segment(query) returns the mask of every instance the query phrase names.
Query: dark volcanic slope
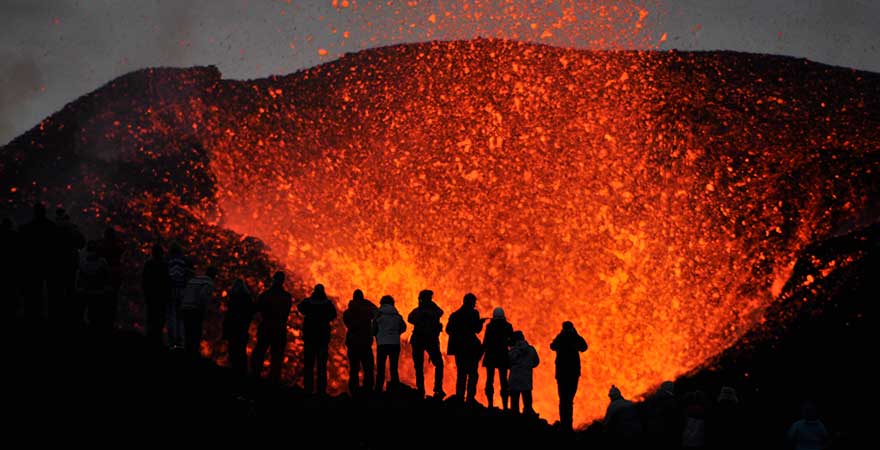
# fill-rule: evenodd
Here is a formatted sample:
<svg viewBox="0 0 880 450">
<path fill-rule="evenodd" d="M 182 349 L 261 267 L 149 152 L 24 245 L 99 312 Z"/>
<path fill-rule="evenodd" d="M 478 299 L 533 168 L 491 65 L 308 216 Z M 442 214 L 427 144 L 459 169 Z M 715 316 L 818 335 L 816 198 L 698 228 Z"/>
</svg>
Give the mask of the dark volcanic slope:
<svg viewBox="0 0 880 450">
<path fill-rule="evenodd" d="M 536 374 L 538 411 L 552 417 L 555 394 L 548 344 L 560 321 L 572 318 L 592 343 L 585 365 L 586 384 L 599 387 L 578 395 L 580 422 L 601 414 L 605 387 L 614 381 L 629 396 L 700 366 L 765 321 L 807 248 L 838 235 L 877 221 L 880 126 L 880 76 L 791 58 L 721 52 L 590 52 L 495 40 L 404 45 L 365 51 L 296 74 L 253 81 L 222 80 L 216 69 L 150 69 L 129 74 L 76 101 L 2 149 L 0 202 L 16 213 L 37 198 L 83 213 L 82 222 L 112 222 L 130 237 L 132 255 L 140 255 L 154 236 L 185 241 L 203 263 L 214 262 L 257 281 L 266 275 L 270 258 L 296 272 L 306 284 L 318 279 L 341 296 L 358 285 L 374 297 L 391 291 L 404 312 L 414 306 L 416 291 L 430 285 L 448 312 L 466 291 L 477 291 L 482 313 L 501 305 L 545 357 Z M 812 283 L 857 260 L 859 253 L 841 252 L 812 261 Z"/>
</svg>

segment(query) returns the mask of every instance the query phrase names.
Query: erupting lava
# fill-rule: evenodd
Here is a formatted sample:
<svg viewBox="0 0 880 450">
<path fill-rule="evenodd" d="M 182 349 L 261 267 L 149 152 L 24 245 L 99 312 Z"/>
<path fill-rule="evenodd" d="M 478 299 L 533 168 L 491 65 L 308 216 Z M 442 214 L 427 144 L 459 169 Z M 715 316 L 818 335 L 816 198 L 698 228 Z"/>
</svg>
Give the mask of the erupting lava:
<svg viewBox="0 0 880 450">
<path fill-rule="evenodd" d="M 73 180 L 83 172 L 99 181 L 80 204 L 112 216 L 96 161 L 165 161 L 190 161 L 181 141 L 205 150 L 205 164 L 189 164 L 181 177 L 161 171 L 153 175 L 165 179 L 164 193 L 130 198 L 124 205 L 147 217 L 157 217 L 175 203 L 207 229 L 215 225 L 267 243 L 270 256 L 309 283 L 323 282 L 343 310 L 352 290 L 361 287 L 372 300 L 391 293 L 404 315 L 415 306 L 418 290 L 432 288 L 447 318 L 467 292 L 475 292 L 483 317 L 498 305 L 538 350 L 543 361 L 536 372 L 535 407 L 543 417 L 555 418 L 557 398 L 549 343 L 564 320 L 572 320 L 590 344 L 576 401 L 576 421 L 582 424 L 603 414 L 612 382 L 630 397 L 706 363 L 757 324 L 781 290 L 802 247 L 876 218 L 880 96 L 880 76 L 786 58 L 726 53 L 591 52 L 498 40 L 478 40 L 397 46 L 361 52 L 290 76 L 244 82 L 221 80 L 216 70 L 152 71 L 114 81 L 114 97 L 94 95 L 71 134 L 78 165 L 64 166 Z M 18 199 L 55 191 L 29 171 L 25 148 L 38 147 L 44 132 L 59 135 L 57 118 L 10 144 Z M 128 223 L 129 229 L 193 237 L 199 230 L 180 230 L 161 225 Z M 214 186 L 189 200 L 195 178 Z M 58 183 L 61 198 L 74 201 Z"/>
</svg>

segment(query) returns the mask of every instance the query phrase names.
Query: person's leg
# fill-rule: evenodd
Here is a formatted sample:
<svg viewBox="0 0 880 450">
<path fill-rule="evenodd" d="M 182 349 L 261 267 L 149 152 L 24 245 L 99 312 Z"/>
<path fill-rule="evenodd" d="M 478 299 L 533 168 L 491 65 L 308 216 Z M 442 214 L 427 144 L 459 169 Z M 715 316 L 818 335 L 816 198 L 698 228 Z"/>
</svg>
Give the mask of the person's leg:
<svg viewBox="0 0 880 450">
<path fill-rule="evenodd" d="M 529 415 L 534 415 L 535 412 L 532 406 L 532 390 L 527 390 L 522 392 L 523 404 L 523 413 Z"/>
<path fill-rule="evenodd" d="M 510 396 L 511 394 L 511 409 L 514 413 L 519 414 L 519 409 L 520 391 L 511 391 Z"/>
<path fill-rule="evenodd" d="M 318 376 L 317 385 L 319 394 L 325 395 L 327 390 L 327 368 L 329 353 L 329 342 L 324 342 L 319 346 L 317 355 L 318 359 L 317 363 L 318 365 Z"/>
<path fill-rule="evenodd" d="M 467 377 L 468 365 L 467 358 L 459 355 L 455 355 L 456 371 L 456 387 L 455 394 L 459 401 L 464 401 L 467 383 Z"/>
<path fill-rule="evenodd" d="M 192 355 L 199 355 L 199 345 L 201 328 L 198 323 L 198 311 L 192 310 L 184 310 L 183 312 L 185 340 L 184 341 L 184 348 L 186 352 Z"/>
<path fill-rule="evenodd" d="M 283 366 L 287 338 L 286 334 L 286 330 L 282 330 L 273 339 L 270 346 L 271 357 L 270 364 L 270 380 L 276 383 L 280 383 Z"/>
<path fill-rule="evenodd" d="M 364 372 L 362 385 L 365 392 L 373 389 L 375 382 L 375 366 L 372 345 L 365 347 L 362 354 L 362 364 Z"/>
<path fill-rule="evenodd" d="M 479 374 L 479 357 L 470 357 L 468 360 L 467 389 L 467 400 L 472 402 L 476 400 L 476 396 Z"/>
<path fill-rule="evenodd" d="M 388 356 L 388 346 L 384 345 L 378 345 L 377 348 L 377 366 L 376 379 L 375 392 L 382 392 L 384 388 L 385 376 L 385 370 L 386 360 Z"/>
<path fill-rule="evenodd" d="M 412 357 L 414 366 L 416 381 L 416 388 L 420 396 L 424 397 L 425 393 L 424 372 L 424 355 L 426 350 L 422 347 L 415 344 L 412 348 Z"/>
<path fill-rule="evenodd" d="M 348 381 L 349 393 L 352 397 L 358 392 L 360 367 L 361 363 L 358 349 L 351 347 L 347 347 L 347 354 L 349 366 L 349 379 Z"/>
<path fill-rule="evenodd" d="M 487 407 L 491 409 L 494 405 L 494 376 L 496 369 L 493 367 L 485 366 L 486 376 L 485 387 L 484 391 L 486 396 L 487 402 Z"/>
<path fill-rule="evenodd" d="M 261 376 L 263 366 L 266 352 L 269 346 L 268 344 L 269 340 L 267 336 L 263 333 L 258 333 L 257 342 L 251 355 L 251 368 L 252 374 L 258 378 Z"/>
<path fill-rule="evenodd" d="M 433 345 L 428 348 L 428 353 L 431 361 L 435 368 L 434 371 L 434 389 L 433 387 L 434 396 L 442 399 L 445 395 L 443 388 L 444 368 L 444 364 L 443 357 L 440 351 L 439 342 L 435 345 Z"/>
<path fill-rule="evenodd" d="M 311 341 L 305 341 L 304 344 L 303 356 L 304 360 L 304 366 L 303 370 L 304 374 L 304 388 L 307 394 L 314 394 L 314 372 L 316 360 L 316 354 L 315 343 Z"/>
<path fill-rule="evenodd" d="M 400 384 L 398 367 L 400 351 L 400 345 L 394 345 L 389 347 L 389 354 L 390 360 L 389 364 L 390 380 L 391 385 L 396 388 Z"/>
<path fill-rule="evenodd" d="M 500 383 L 502 406 L 503 410 L 509 410 L 509 395 L 508 372 L 508 368 L 502 367 L 498 367 Z"/>
</svg>

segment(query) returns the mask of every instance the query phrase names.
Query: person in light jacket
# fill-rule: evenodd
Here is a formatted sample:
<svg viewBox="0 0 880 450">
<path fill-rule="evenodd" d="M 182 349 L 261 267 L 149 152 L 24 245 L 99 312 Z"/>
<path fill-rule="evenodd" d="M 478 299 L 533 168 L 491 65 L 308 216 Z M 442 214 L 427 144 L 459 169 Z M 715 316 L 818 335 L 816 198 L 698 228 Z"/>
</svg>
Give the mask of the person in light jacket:
<svg viewBox="0 0 880 450">
<path fill-rule="evenodd" d="M 511 398 L 511 408 L 515 413 L 519 413 L 519 401 L 521 396 L 523 401 L 523 413 L 527 415 L 535 415 L 532 405 L 533 373 L 533 369 L 539 365 L 540 360 L 536 349 L 527 342 L 522 331 L 515 331 L 512 338 L 513 344 L 509 352 L 510 365 L 509 386 Z"/>
<path fill-rule="evenodd" d="M 191 278 L 187 283 L 183 296 L 181 306 L 181 312 L 183 316 L 184 328 L 184 350 L 191 355 L 199 355 L 205 314 L 209 303 L 213 298 L 214 282 L 217 272 L 216 268 L 209 267 L 204 275 Z"/>
<path fill-rule="evenodd" d="M 400 351 L 400 336 L 407 328 L 406 323 L 395 307 L 393 296 L 385 295 L 380 300 L 380 307 L 372 325 L 377 344 L 377 363 L 376 392 L 382 392 L 385 378 L 385 367 L 386 359 L 390 360 L 389 366 L 390 378 L 388 386 L 391 390 L 399 384 L 398 364 Z"/>
</svg>

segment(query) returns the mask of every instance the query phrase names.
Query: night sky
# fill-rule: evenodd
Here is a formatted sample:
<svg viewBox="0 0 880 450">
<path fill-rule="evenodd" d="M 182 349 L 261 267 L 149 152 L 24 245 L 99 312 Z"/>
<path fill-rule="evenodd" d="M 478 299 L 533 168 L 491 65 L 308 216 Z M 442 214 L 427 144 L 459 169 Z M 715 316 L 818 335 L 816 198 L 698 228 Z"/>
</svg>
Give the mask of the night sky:
<svg viewBox="0 0 880 450">
<path fill-rule="evenodd" d="M 530 41 L 585 48 L 725 49 L 796 56 L 830 64 L 880 72 L 880 0 L 700 0 L 576 1 L 558 0 L 549 6 L 526 6 L 510 1 L 387 1 L 324 0 L 320 1 L 259 0 L 0 0 L 0 144 L 6 143 L 70 101 L 129 71 L 152 66 L 217 65 L 227 78 L 245 79 L 288 73 L 331 60 L 341 54 L 394 43 L 479 37 L 513 37 Z M 603 22 L 582 13 L 622 4 L 630 8 L 616 17 L 614 30 L 591 31 L 591 27 Z M 558 16 L 568 3 L 578 12 L 576 24 L 554 29 L 550 17 Z M 649 14 L 637 21 L 639 9 Z"/>
</svg>

